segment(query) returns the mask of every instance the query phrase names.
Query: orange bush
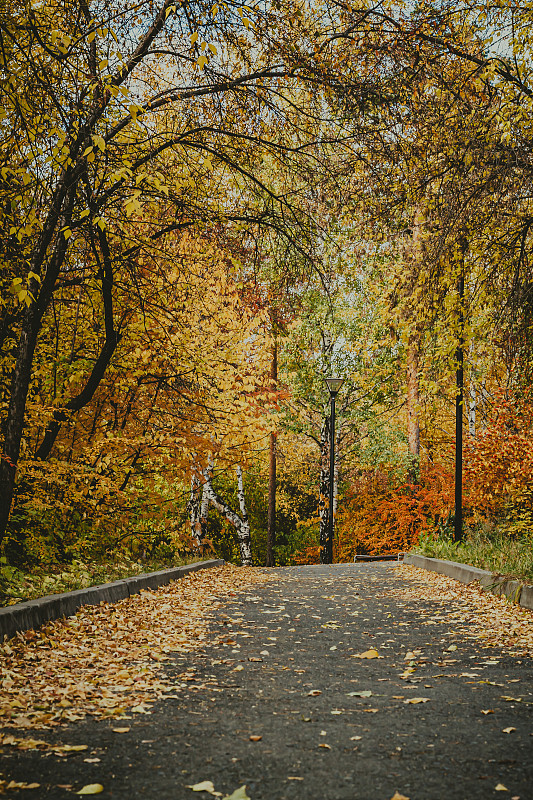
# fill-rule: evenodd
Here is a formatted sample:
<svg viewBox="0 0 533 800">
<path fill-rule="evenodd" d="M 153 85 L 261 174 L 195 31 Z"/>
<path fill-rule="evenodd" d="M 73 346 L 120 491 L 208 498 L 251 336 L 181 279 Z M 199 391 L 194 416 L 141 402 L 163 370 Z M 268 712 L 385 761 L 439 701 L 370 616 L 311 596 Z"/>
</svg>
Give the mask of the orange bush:
<svg viewBox="0 0 533 800">
<path fill-rule="evenodd" d="M 435 529 L 439 520 L 446 518 L 453 508 L 453 475 L 442 466 L 428 465 L 422 468 L 420 485 L 405 484 L 397 487 L 391 487 L 386 473 L 379 471 L 361 476 L 340 503 L 336 527 L 335 560 L 341 562 L 352 560 L 356 554 L 395 554 L 399 551 L 409 550 L 418 540 L 421 534 Z"/>
<path fill-rule="evenodd" d="M 510 530 L 531 529 L 533 525 L 533 488 L 531 482 L 533 471 L 533 405 L 527 397 L 508 399 L 501 399 L 494 408 L 491 423 L 466 448 L 464 477 L 466 498 L 470 507 L 483 515 L 502 519 L 506 516 L 510 521 Z"/>
</svg>

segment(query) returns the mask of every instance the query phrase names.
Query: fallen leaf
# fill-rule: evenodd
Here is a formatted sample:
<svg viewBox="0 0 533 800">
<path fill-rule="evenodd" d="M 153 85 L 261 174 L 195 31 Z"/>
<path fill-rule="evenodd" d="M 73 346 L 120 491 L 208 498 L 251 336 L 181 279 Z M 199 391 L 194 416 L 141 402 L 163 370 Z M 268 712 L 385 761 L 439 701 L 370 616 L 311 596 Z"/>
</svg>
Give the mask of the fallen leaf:
<svg viewBox="0 0 533 800">
<path fill-rule="evenodd" d="M 246 792 L 246 785 L 242 785 L 239 789 L 235 790 L 232 794 L 224 797 L 224 800 L 250 800 L 250 799 Z"/>
<path fill-rule="evenodd" d="M 114 727 L 116 728 L 112 728 L 113 732 L 120 733 L 126 733 L 130 731 L 130 727 Z"/>
<path fill-rule="evenodd" d="M 338 709 L 335 709 L 330 711 L 330 713 L 333 715 L 340 715 L 344 712 L 343 711 Z"/>
<path fill-rule="evenodd" d="M 83 751 L 88 749 L 88 745 L 59 745 L 52 748 L 55 754 L 66 754 L 70 753 Z"/>
<path fill-rule="evenodd" d="M 257 742 L 262 740 L 262 735 L 250 735 L 249 738 L 249 740 L 253 742 Z"/>
<path fill-rule="evenodd" d="M 509 791 L 503 784 L 499 783 L 495 786 L 495 791 Z"/>
<path fill-rule="evenodd" d="M 353 657 L 363 659 L 367 659 L 382 658 L 379 654 L 377 650 L 376 650 L 372 648 L 360 654 L 357 654 L 351 657 Z"/>
<path fill-rule="evenodd" d="M 482 714 L 486 715 L 494 713 L 495 712 L 491 709 L 482 709 L 481 712 Z"/>
<path fill-rule="evenodd" d="M 97 763 L 101 761 L 101 759 L 96 757 L 94 758 L 85 758 L 84 761 L 86 763 Z"/>
<path fill-rule="evenodd" d="M 373 694 L 371 690 L 362 690 L 360 691 L 356 691 L 348 693 L 347 696 L 352 697 L 359 697 L 363 698 L 372 696 L 372 694 Z"/>
<path fill-rule="evenodd" d="M 322 694 L 322 692 L 323 691 L 314 689 L 314 690 L 309 691 L 307 696 L 313 696 L 311 697 L 317 696 Z"/>
<path fill-rule="evenodd" d="M 82 795 L 91 795 L 98 794 L 102 792 L 104 787 L 98 783 L 90 784 L 86 785 L 80 790 L 75 794 Z"/>
<path fill-rule="evenodd" d="M 243 671 L 244 669 L 245 668 L 241 665 L 237 665 L 233 670 L 234 671 Z"/>
<path fill-rule="evenodd" d="M 363 737 L 359 735 L 354 736 L 350 737 L 350 741 L 358 741 L 362 739 Z"/>
<path fill-rule="evenodd" d="M 295 776 L 289 776 L 288 775 L 287 780 L 292 780 L 303 781 L 304 779 L 303 777 Z"/>
<path fill-rule="evenodd" d="M 455 651 L 457 650 L 457 646 L 453 644 L 447 648 L 447 651 Z"/>
<path fill-rule="evenodd" d="M 399 793 L 400 792 L 395 792 L 395 793 L 391 799 L 392 800 L 410 800 L 410 798 L 404 795 Z"/>
<path fill-rule="evenodd" d="M 404 699 L 404 704 L 417 704 L 429 702 L 430 698 L 422 697 L 414 697 L 416 698 L 412 698 L 405 700 Z"/>
<path fill-rule="evenodd" d="M 510 696 L 504 695 L 502 695 L 501 698 L 508 702 L 522 702 L 522 698 L 518 698 Z"/>
<path fill-rule="evenodd" d="M 331 746 L 328 744 L 324 743 L 321 743 L 318 745 L 320 748 L 329 749 L 331 750 Z"/>
<path fill-rule="evenodd" d="M 149 714 L 152 712 L 148 710 L 147 711 L 147 707 L 143 705 L 139 705 L 132 707 L 131 711 L 135 713 Z"/>
<path fill-rule="evenodd" d="M 12 780 L 4 787 L 7 789 L 29 789 L 38 788 L 41 784 L 33 782 L 34 783 L 19 782 Z"/>
<path fill-rule="evenodd" d="M 516 729 L 515 727 L 507 727 L 503 729 L 502 728 L 502 732 L 509 734 L 517 730 Z"/>
<path fill-rule="evenodd" d="M 204 781 L 194 785 L 188 785 L 185 787 L 197 792 L 207 792 L 213 794 L 215 790 L 214 784 L 210 781 Z"/>
</svg>

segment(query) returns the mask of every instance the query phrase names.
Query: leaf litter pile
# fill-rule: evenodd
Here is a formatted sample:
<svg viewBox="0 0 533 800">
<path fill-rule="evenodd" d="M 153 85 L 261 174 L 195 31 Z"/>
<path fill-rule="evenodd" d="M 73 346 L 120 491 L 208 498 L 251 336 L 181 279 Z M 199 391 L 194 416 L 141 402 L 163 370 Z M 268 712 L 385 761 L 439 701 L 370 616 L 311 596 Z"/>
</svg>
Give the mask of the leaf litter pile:
<svg viewBox="0 0 533 800">
<path fill-rule="evenodd" d="M 165 676 L 161 665 L 173 652 L 188 653 L 202 646 L 208 635 L 210 612 L 219 607 L 219 600 L 259 582 L 272 579 L 272 575 L 257 568 L 226 566 L 197 571 L 154 591 L 145 591 L 117 603 L 83 607 L 75 616 L 50 623 L 36 631 L 21 633 L 0 647 L 0 725 L 21 729 L 45 729 L 82 719 L 89 714 L 103 719 L 118 718 L 132 713 L 150 713 L 150 706 L 157 700 L 186 687 L 191 678 L 186 672 L 171 681 Z M 9 734 L 0 737 L 0 744 L 25 748 L 24 740 Z"/>
<path fill-rule="evenodd" d="M 408 581 L 409 585 L 391 587 L 386 593 L 408 600 L 429 599 L 443 608 L 442 622 L 459 624 L 463 623 L 466 627 L 456 628 L 456 631 L 476 640 L 483 646 L 490 647 L 495 646 L 514 656 L 533 656 L 533 612 L 484 590 L 476 583 L 466 585 L 444 575 L 424 570 L 413 566 L 403 564 L 395 568 L 397 574 Z M 430 624 L 435 624 L 434 616 Z"/>
</svg>

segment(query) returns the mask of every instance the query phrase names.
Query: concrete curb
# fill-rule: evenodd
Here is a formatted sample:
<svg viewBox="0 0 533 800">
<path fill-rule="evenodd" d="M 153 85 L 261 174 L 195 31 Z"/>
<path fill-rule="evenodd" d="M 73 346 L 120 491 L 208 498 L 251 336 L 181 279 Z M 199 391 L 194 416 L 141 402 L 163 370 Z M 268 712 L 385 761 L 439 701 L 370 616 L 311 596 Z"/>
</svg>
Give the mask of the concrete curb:
<svg viewBox="0 0 533 800">
<path fill-rule="evenodd" d="M 63 617 L 72 616 L 82 605 L 97 605 L 103 602 L 114 603 L 147 589 L 154 589 L 178 579 L 190 572 L 202 569 L 207 569 L 222 565 L 226 562 L 222 558 L 194 563 L 189 565 L 143 574 L 106 584 L 55 595 L 46 596 L 0 609 L 0 640 L 14 636 L 17 632 L 37 628 L 50 621 Z"/>
<path fill-rule="evenodd" d="M 446 575 L 464 583 L 478 581 L 482 587 L 498 595 L 504 596 L 525 608 L 533 609 L 533 585 L 525 584 L 518 580 L 506 578 L 494 573 L 468 565 L 450 561 L 432 558 L 416 554 L 405 554 L 403 563 Z"/>
</svg>

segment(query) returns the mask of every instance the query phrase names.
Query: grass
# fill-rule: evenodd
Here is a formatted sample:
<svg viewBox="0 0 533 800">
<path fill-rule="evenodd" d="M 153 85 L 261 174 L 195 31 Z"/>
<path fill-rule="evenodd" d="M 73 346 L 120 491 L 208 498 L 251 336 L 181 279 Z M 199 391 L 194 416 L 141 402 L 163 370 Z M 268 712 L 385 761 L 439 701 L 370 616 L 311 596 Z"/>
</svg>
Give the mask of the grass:
<svg viewBox="0 0 533 800">
<path fill-rule="evenodd" d="M 0 606 L 6 606 L 52 594 L 56 594 L 84 588 L 118 580 L 140 574 L 188 564 L 201 560 L 200 558 L 172 559 L 172 563 L 164 563 L 160 560 L 139 562 L 124 558 L 103 563 L 74 560 L 71 564 L 51 565 L 27 572 L 7 564 L 5 558 L 0 558 Z"/>
<path fill-rule="evenodd" d="M 467 530 L 465 542 L 455 543 L 447 532 L 434 536 L 426 536 L 413 551 L 426 556 L 467 564 L 503 575 L 516 578 L 533 584 L 533 535 L 514 537 L 494 531 L 479 530 L 477 531 Z"/>
</svg>

